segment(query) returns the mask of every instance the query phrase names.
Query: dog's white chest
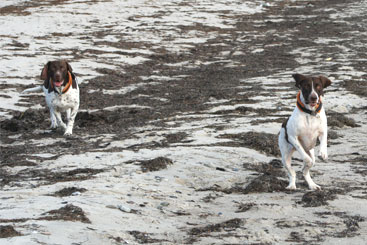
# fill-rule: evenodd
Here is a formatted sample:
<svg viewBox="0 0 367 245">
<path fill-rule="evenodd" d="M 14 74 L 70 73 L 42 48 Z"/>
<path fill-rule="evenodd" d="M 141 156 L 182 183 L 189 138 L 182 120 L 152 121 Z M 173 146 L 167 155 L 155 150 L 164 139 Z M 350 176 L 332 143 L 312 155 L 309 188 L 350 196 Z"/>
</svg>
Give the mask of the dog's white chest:
<svg viewBox="0 0 367 245">
<path fill-rule="evenodd" d="M 60 111 L 64 111 L 70 108 L 73 108 L 79 105 L 79 93 L 78 89 L 71 89 L 71 90 L 64 94 L 58 94 L 55 92 L 51 93 L 50 96 L 52 106 L 56 109 Z"/>
<path fill-rule="evenodd" d="M 309 150 L 315 147 L 317 139 L 323 131 L 324 127 L 323 126 L 324 123 L 322 114 L 325 112 L 322 112 L 321 115 L 314 116 L 310 115 L 305 115 L 303 112 L 302 115 L 298 114 L 300 116 L 296 118 L 298 122 L 296 125 L 295 132 L 296 130 L 295 135 L 298 137 L 299 141 L 305 150 Z"/>
</svg>

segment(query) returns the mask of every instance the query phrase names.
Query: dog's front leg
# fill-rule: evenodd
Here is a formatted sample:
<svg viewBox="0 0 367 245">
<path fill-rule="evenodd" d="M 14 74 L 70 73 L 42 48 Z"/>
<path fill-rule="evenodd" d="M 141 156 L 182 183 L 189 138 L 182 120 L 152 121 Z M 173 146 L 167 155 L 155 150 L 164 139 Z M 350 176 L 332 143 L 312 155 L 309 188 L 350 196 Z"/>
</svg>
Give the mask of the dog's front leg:
<svg viewBox="0 0 367 245">
<path fill-rule="evenodd" d="M 314 182 L 311 177 L 310 174 L 310 168 L 314 165 L 315 161 L 315 156 L 314 149 L 311 149 L 309 152 L 309 154 L 312 159 L 312 161 L 310 162 L 305 162 L 304 165 L 303 171 L 303 175 L 309 187 L 309 189 L 314 190 L 321 190 L 321 187 L 315 183 Z"/>
<path fill-rule="evenodd" d="M 304 161 L 304 162 L 308 163 L 312 163 L 312 158 L 306 152 L 303 147 L 297 138 L 293 136 L 288 138 L 289 141 L 293 146 L 299 153 Z"/>
<path fill-rule="evenodd" d="M 310 169 L 313 165 L 315 161 L 314 150 L 315 149 L 311 149 L 308 154 L 302 146 L 296 137 L 290 137 L 289 140 L 291 143 L 296 149 L 302 157 L 304 161 L 304 163 L 303 174 L 305 179 L 308 184 L 310 189 L 313 190 L 321 189 L 321 187 L 314 183 L 312 179 L 311 178 L 309 171 Z"/>
<path fill-rule="evenodd" d="M 55 114 L 53 107 L 52 109 L 51 107 L 50 112 L 50 116 L 51 124 L 50 128 L 52 129 L 56 129 L 58 126 L 58 125 Z"/>
<path fill-rule="evenodd" d="M 64 129 L 66 129 L 66 125 L 65 124 L 62 120 L 61 114 L 60 112 L 55 110 L 54 113 L 55 117 L 57 121 L 57 124 L 63 128 Z"/>
<path fill-rule="evenodd" d="M 320 144 L 320 150 L 318 155 L 325 161 L 328 159 L 327 148 L 327 130 L 326 128 L 322 131 L 324 132 L 321 132 L 319 136 Z"/>
<path fill-rule="evenodd" d="M 66 130 L 64 134 L 65 136 L 70 135 L 72 135 L 73 125 L 74 127 L 75 118 L 77 114 L 78 110 L 78 106 L 77 106 L 72 109 L 67 111 L 68 122 L 67 123 Z"/>
</svg>

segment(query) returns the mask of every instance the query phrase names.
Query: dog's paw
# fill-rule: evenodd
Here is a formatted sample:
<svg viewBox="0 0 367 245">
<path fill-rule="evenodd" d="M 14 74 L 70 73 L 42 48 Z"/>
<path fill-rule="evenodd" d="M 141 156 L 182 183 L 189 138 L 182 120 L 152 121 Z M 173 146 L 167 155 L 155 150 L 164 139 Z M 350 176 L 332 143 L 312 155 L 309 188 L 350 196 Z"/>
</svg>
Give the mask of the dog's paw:
<svg viewBox="0 0 367 245">
<path fill-rule="evenodd" d="M 327 161 L 328 157 L 327 150 L 325 149 L 320 149 L 320 151 L 318 155 L 319 157 L 320 158 L 325 161 Z"/>
<path fill-rule="evenodd" d="M 289 184 L 286 188 L 288 190 L 296 190 L 297 188 L 295 187 L 297 186 L 293 184 Z"/>
<path fill-rule="evenodd" d="M 318 185 L 314 183 L 310 184 L 309 185 L 309 189 L 314 191 L 319 190 L 321 190 L 321 187 Z"/>
<path fill-rule="evenodd" d="M 67 129 L 64 134 L 64 136 L 71 136 L 72 134 L 72 129 Z"/>
</svg>

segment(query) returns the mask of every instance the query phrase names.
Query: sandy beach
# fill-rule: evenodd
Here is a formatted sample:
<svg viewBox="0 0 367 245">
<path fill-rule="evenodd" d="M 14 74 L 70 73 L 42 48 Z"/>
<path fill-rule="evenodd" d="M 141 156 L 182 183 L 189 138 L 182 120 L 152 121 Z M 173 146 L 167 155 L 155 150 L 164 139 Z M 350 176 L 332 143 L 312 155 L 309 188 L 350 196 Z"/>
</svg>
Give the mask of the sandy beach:
<svg viewBox="0 0 367 245">
<path fill-rule="evenodd" d="M 165 0 L 49 0 L 45 1 L 3 0 L 0 7 L 0 244 L 74 244 L 354 244 L 367 244 L 367 85 L 366 81 L 367 41 L 367 1 L 345 0 L 302 1 L 192 0 L 169 1 Z M 322 191 L 309 191 L 301 173 L 303 163 L 298 154 L 293 155 L 293 164 L 297 172 L 297 191 L 285 190 L 288 179 L 281 163 L 277 139 L 282 122 L 291 114 L 295 106 L 297 90 L 292 77 L 294 73 L 327 76 L 333 84 L 325 90 L 324 104 L 328 120 L 328 161 L 317 160 L 311 172 L 314 181 L 321 186 Z M 77 76 L 80 87 L 80 107 L 72 136 L 64 138 L 62 130 L 51 131 L 49 113 L 42 93 L 22 95 L 22 90 L 42 84 L 39 73 L 48 60 L 67 59 Z"/>
</svg>

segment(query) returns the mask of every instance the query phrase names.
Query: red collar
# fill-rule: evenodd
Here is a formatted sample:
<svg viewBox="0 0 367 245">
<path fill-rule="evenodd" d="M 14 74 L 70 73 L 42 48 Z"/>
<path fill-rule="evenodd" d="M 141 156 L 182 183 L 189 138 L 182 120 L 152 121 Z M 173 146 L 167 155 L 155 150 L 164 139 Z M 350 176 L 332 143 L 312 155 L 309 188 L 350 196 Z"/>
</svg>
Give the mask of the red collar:
<svg viewBox="0 0 367 245">
<path fill-rule="evenodd" d="M 316 113 L 320 113 L 322 107 L 322 103 L 321 98 L 320 96 L 319 102 L 316 106 L 315 111 L 310 110 L 306 108 L 304 104 L 302 102 L 300 98 L 301 93 L 300 91 L 297 95 L 297 101 L 296 106 L 297 104 L 298 109 L 308 114 L 312 115 L 316 115 Z"/>
<path fill-rule="evenodd" d="M 70 88 L 72 85 L 72 76 L 70 72 L 68 72 L 68 82 L 62 91 L 62 94 L 66 93 Z M 52 79 L 50 79 L 51 88 L 53 88 L 54 90 L 54 86 L 52 80 Z"/>
</svg>

